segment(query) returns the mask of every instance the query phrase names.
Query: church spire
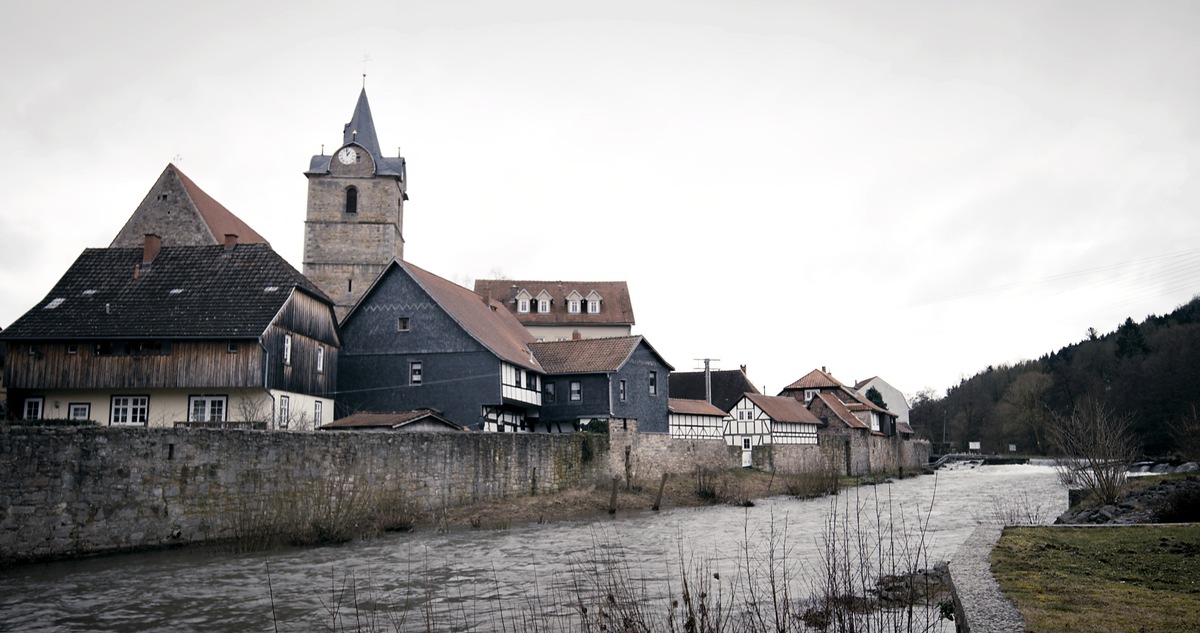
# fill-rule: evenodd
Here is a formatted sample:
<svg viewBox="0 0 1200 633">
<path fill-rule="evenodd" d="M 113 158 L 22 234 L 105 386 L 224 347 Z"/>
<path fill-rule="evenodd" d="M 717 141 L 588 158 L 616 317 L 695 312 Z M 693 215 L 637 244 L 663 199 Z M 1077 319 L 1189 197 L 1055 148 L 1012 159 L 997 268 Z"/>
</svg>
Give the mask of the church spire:
<svg viewBox="0 0 1200 633">
<path fill-rule="evenodd" d="M 351 121 L 344 126 L 343 144 L 356 143 L 368 151 L 371 155 L 374 161 L 378 162 L 382 157 L 364 85 L 360 93 Z"/>
</svg>

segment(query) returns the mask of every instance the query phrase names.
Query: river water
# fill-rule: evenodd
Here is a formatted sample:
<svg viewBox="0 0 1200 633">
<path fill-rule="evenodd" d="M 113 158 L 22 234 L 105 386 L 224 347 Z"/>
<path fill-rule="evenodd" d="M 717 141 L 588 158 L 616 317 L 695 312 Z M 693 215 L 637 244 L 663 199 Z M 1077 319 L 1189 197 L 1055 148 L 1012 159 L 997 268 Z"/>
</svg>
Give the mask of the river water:
<svg viewBox="0 0 1200 633">
<path fill-rule="evenodd" d="M 920 544 L 919 555 L 929 563 L 947 559 L 981 522 L 1048 523 L 1066 509 L 1067 495 L 1050 466 L 961 466 L 932 475 L 843 491 L 836 497 L 804 501 L 781 497 L 760 500 L 751 509 L 725 506 L 637 512 L 550 524 L 513 525 L 498 530 L 416 531 L 342 545 L 248 553 L 190 549 L 119 555 L 0 569 L 0 631 L 168 631 L 523 630 L 516 622 L 530 612 L 555 623 L 552 630 L 571 630 L 578 603 L 605 593 L 594 585 L 598 578 L 619 577 L 633 585 L 650 610 L 666 611 L 666 595 L 677 595 L 681 567 L 704 565 L 706 578 L 722 573 L 728 586 L 762 571 L 768 558 L 782 559 L 801 586 L 819 573 L 833 515 L 835 527 L 884 523 L 902 528 L 901 541 Z"/>
</svg>

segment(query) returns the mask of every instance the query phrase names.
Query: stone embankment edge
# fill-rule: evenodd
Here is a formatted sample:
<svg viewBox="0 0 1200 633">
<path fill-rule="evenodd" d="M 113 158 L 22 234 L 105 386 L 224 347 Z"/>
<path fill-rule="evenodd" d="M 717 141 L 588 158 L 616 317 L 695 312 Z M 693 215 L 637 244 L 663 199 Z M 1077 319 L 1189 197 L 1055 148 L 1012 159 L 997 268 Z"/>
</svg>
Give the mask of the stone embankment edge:
<svg viewBox="0 0 1200 633">
<path fill-rule="evenodd" d="M 956 551 L 949 564 L 955 610 L 956 632 L 961 633 L 1024 633 L 1026 623 L 1014 604 L 1002 592 L 992 573 L 989 560 L 990 554 L 1002 534 L 1003 525 L 984 525 L 976 528 L 969 538 Z"/>
</svg>

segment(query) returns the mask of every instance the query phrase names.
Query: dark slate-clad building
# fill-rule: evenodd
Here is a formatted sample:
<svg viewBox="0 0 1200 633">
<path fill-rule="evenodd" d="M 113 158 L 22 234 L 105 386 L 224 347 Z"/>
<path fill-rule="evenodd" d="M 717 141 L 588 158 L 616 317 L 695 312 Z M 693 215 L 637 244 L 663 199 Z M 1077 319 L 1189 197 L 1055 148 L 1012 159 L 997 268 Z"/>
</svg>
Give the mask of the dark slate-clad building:
<svg viewBox="0 0 1200 633">
<path fill-rule="evenodd" d="M 672 368 L 642 336 L 621 337 L 529 343 L 529 347 L 545 371 L 541 417 L 550 428 L 564 428 L 568 425 L 577 425 L 593 419 L 634 418 L 639 421 L 639 431 L 668 433 L 669 374 Z"/>
<path fill-rule="evenodd" d="M 745 366 L 737 370 L 716 370 L 672 373 L 670 380 L 672 397 L 705 401 L 707 396 L 711 397 L 711 404 L 726 412 L 730 412 L 746 393 L 759 394 L 760 392 L 748 379 Z"/>
<path fill-rule="evenodd" d="M 463 287 L 406 262 L 395 259 L 342 321 L 343 346 L 339 358 L 340 391 L 338 399 L 339 418 L 359 412 L 389 412 L 429 408 L 472 430 L 507 432 L 535 430 L 541 398 L 541 368 L 526 346 L 534 339 L 505 308 Z"/>
</svg>

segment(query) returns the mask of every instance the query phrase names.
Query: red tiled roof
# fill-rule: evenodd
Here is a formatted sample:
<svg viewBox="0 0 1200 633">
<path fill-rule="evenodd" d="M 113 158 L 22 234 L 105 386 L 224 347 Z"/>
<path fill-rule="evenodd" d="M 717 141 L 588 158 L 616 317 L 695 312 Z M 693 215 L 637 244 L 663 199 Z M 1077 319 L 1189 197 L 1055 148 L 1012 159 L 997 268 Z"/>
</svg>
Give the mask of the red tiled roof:
<svg viewBox="0 0 1200 633">
<path fill-rule="evenodd" d="M 818 369 L 814 369 L 806 375 L 784 388 L 784 391 L 798 389 L 821 389 L 845 387 L 842 383 L 834 378 L 828 373 Z"/>
<path fill-rule="evenodd" d="M 633 353 L 640 344 L 644 344 L 668 369 L 672 368 L 642 336 L 630 336 L 572 340 L 531 342 L 528 346 L 545 372 L 552 374 L 573 373 L 605 373 L 618 371 Z"/>
<path fill-rule="evenodd" d="M 627 283 L 623 281 L 552 281 L 492 279 L 494 280 L 475 280 L 475 292 L 498 301 L 524 325 L 592 324 L 597 325 L 633 325 L 635 320 Z M 517 313 L 516 295 L 523 289 L 535 300 L 539 293 L 544 290 L 553 298 L 550 313 L 538 313 L 536 303 L 532 303 L 529 313 Z M 574 291 L 585 299 L 593 290 L 601 296 L 600 313 L 588 314 L 585 302 L 579 314 L 569 313 L 566 298 Z"/>
<path fill-rule="evenodd" d="M 833 415 L 840 419 L 845 426 L 858 429 L 868 429 L 869 427 L 861 421 L 836 397 L 831 394 L 825 393 L 818 393 L 815 397 L 820 399 L 827 407 Z"/>
<path fill-rule="evenodd" d="M 777 422 L 794 423 L 802 423 L 820 425 L 821 421 L 799 401 L 793 398 L 784 396 L 770 396 L 759 394 L 746 393 L 744 397 L 748 399 L 762 410 L 773 420 Z"/>
<path fill-rule="evenodd" d="M 522 367 L 539 371 L 543 370 L 527 346 L 535 340 L 532 336 L 504 307 L 477 294 L 468 289 L 420 268 L 406 261 L 397 261 L 393 264 L 402 268 L 461 326 L 475 339 L 503 360 Z"/>
<path fill-rule="evenodd" d="M 216 243 L 223 244 L 225 234 L 238 235 L 238 243 L 244 244 L 253 243 L 268 243 L 266 239 L 259 234 L 242 220 L 205 192 L 173 164 L 169 164 L 166 170 L 174 170 L 178 176 L 192 202 L 213 234 Z"/>
<path fill-rule="evenodd" d="M 700 415 L 720 417 L 724 417 L 726 413 L 719 408 L 703 400 L 698 400 L 674 398 L 670 398 L 668 404 L 668 409 L 670 413 L 675 413 L 689 415 Z"/>
</svg>

